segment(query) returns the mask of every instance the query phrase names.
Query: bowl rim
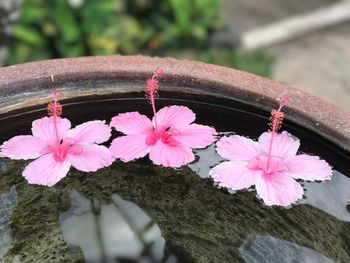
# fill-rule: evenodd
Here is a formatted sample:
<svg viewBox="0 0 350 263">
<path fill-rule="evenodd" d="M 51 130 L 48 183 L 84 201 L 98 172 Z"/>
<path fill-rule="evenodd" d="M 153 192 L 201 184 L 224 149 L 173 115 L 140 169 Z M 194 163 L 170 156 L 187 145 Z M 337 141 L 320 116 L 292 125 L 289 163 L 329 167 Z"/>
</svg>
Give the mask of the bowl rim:
<svg viewBox="0 0 350 263">
<path fill-rule="evenodd" d="M 235 100 L 269 111 L 277 106 L 276 98 L 286 94 L 289 98 L 289 102 L 285 110 L 286 118 L 304 127 L 313 131 L 336 144 L 345 151 L 350 151 L 350 113 L 343 110 L 317 97 L 286 84 L 245 72 L 225 67 L 200 62 L 170 58 L 165 58 L 142 56 L 126 56 L 116 55 L 114 56 L 102 56 L 56 59 L 21 64 L 0 68 L 0 96 L 5 100 L 12 96 L 35 90 L 49 90 L 52 86 L 51 74 L 54 76 L 55 85 L 59 86 L 68 83 L 74 83 L 82 81 L 96 81 L 103 80 L 128 82 L 138 80 L 144 80 L 149 77 L 156 67 L 162 68 L 165 74 L 162 80 L 169 86 L 179 86 L 192 92 L 224 97 L 229 97 Z M 33 100 L 31 105 L 42 104 L 43 100 Z M 145 88 L 140 84 L 140 90 Z M 19 108 L 24 105 L 19 103 Z M 2 113 L 6 112 L 3 107 Z"/>
</svg>

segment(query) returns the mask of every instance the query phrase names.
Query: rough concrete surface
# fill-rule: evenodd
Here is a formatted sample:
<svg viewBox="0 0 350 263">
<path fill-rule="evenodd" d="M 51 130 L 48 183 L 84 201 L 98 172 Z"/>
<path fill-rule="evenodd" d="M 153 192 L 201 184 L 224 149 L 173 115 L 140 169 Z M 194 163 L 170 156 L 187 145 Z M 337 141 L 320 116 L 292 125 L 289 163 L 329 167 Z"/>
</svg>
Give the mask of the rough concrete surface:
<svg viewBox="0 0 350 263">
<path fill-rule="evenodd" d="M 282 81 L 309 92 L 341 107 L 350 112 L 350 22 L 342 25 L 320 32 L 292 42 L 277 46 L 270 50 L 277 55 L 277 60 L 273 70 L 273 74 L 274 79 Z"/>
<path fill-rule="evenodd" d="M 273 69 L 273 79 L 286 83 L 313 94 L 350 112 L 350 20 L 349 22 L 328 28 L 297 39 L 268 48 L 267 51 L 276 56 L 276 62 Z M 337 2 L 333 0 L 313 0 L 309 1 L 295 0 L 287 0 L 283 1 L 275 0 L 224 0 L 223 6 L 231 26 L 242 32 L 268 24 L 285 18 L 294 15 L 303 14 L 331 4 Z"/>
</svg>

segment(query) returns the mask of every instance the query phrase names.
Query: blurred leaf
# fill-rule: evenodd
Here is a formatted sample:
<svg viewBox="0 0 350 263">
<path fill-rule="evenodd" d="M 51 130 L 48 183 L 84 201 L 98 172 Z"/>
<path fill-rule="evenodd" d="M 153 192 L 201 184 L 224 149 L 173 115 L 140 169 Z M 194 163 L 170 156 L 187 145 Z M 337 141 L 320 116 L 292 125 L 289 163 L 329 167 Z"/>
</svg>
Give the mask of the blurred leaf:
<svg viewBox="0 0 350 263">
<path fill-rule="evenodd" d="M 37 48 L 33 48 L 33 46 L 23 43 L 18 43 L 10 47 L 10 50 L 8 58 L 9 62 L 7 63 L 11 64 L 22 63 L 29 61 L 44 59 L 48 59 L 53 55 L 49 53 L 47 49 Z"/>
<path fill-rule="evenodd" d="M 174 13 L 176 23 L 183 31 L 187 31 L 189 29 L 186 27 L 190 26 L 191 22 L 191 16 L 190 18 L 192 11 L 191 0 L 170 0 L 171 5 Z"/>
<path fill-rule="evenodd" d="M 75 19 L 74 14 L 74 10 L 70 8 L 69 7 L 66 1 L 58 1 L 57 4 L 55 11 L 54 9 L 53 17 L 54 21 L 57 25 L 57 28 L 60 33 L 65 41 L 70 42 L 75 41 L 79 38 L 80 34 L 80 30 Z"/>
<path fill-rule="evenodd" d="M 56 35 L 57 31 L 54 25 L 50 22 L 44 22 L 43 25 L 43 32 L 46 36 L 50 36 L 51 37 L 55 35 Z"/>
<path fill-rule="evenodd" d="M 233 51 L 229 49 L 222 49 L 196 50 L 189 50 L 168 52 L 162 55 L 170 56 L 179 58 L 184 59 L 197 60 L 213 64 L 221 65 L 233 68 L 250 72 L 259 75 L 266 77 L 271 77 L 272 73 L 272 66 L 274 62 L 274 57 L 266 53 L 261 51 L 257 51 L 249 53 L 242 53 Z"/>
<path fill-rule="evenodd" d="M 19 40 L 30 44 L 37 45 L 43 44 L 44 40 L 45 41 L 43 36 L 37 30 L 30 28 L 25 27 L 20 25 L 18 25 L 17 27 L 16 25 L 14 32 L 14 36 Z"/>
<path fill-rule="evenodd" d="M 45 15 L 46 15 L 45 10 L 44 8 L 36 6 L 28 5 L 29 6 L 24 6 L 21 11 L 21 21 L 23 21 L 23 23 L 28 23 L 37 22 L 44 19 Z"/>
<path fill-rule="evenodd" d="M 192 34 L 194 38 L 198 39 L 200 41 L 205 41 L 205 40 L 207 37 L 207 31 L 202 27 L 198 25 L 194 25 L 191 29 Z"/>
<path fill-rule="evenodd" d="M 108 55 L 115 54 L 118 48 L 118 41 L 115 39 L 113 39 L 105 37 L 91 37 L 89 40 L 91 46 L 94 51 L 94 55 Z"/>
<path fill-rule="evenodd" d="M 21 16 L 13 35 L 8 62 L 15 63 L 36 59 L 44 57 L 66 57 L 86 55 L 119 53 L 124 54 L 132 54 L 141 52 L 148 47 L 152 52 L 189 47 L 195 48 L 206 46 L 209 34 L 220 25 L 219 0 L 166 0 L 162 1 L 152 0 L 84 0 L 80 3 L 74 3 L 70 0 L 24 0 L 22 5 Z"/>
<path fill-rule="evenodd" d="M 135 19 L 131 17 L 124 17 L 124 18 L 119 21 L 121 22 L 119 22 L 122 29 L 122 32 L 124 36 L 126 35 L 130 38 L 140 38 L 140 36 L 142 33 L 142 29 L 136 19 Z"/>
<path fill-rule="evenodd" d="M 61 54 L 64 54 L 64 57 L 72 57 L 83 56 L 84 54 L 84 49 L 82 45 L 78 43 L 76 44 L 70 44 L 70 45 L 65 42 L 61 40 L 57 40 L 56 45 Z"/>
</svg>

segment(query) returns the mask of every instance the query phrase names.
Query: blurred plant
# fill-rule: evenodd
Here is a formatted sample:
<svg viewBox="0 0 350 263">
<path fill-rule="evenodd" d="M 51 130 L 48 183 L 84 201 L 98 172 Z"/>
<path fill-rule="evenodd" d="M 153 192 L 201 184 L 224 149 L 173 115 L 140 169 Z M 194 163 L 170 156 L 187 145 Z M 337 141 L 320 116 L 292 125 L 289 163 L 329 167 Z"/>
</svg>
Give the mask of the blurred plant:
<svg viewBox="0 0 350 263">
<path fill-rule="evenodd" d="M 246 53 L 238 52 L 231 49 L 225 48 L 218 49 L 214 48 L 209 49 L 201 49 L 181 51 L 168 51 L 165 55 L 175 57 L 183 59 L 196 60 L 208 63 L 220 65 L 230 67 L 237 69 L 247 71 L 259 75 L 266 77 L 272 77 L 272 66 L 275 61 L 274 56 L 260 50 L 252 52 Z M 160 55 L 164 55 L 163 53 Z"/>
<path fill-rule="evenodd" d="M 226 66 L 241 70 L 250 72 L 259 75 L 266 77 L 272 77 L 272 66 L 275 60 L 274 56 L 260 50 L 252 52 L 246 53 L 234 52 L 229 49 L 213 49 L 206 52 L 197 52 L 197 59 L 204 62 Z"/>
<path fill-rule="evenodd" d="M 162 1 L 148 0 L 24 0 L 20 20 L 15 28 L 7 63 L 12 64 L 35 60 L 62 57 L 70 57 L 88 55 L 129 54 L 137 53 L 144 49 L 153 50 L 176 48 L 188 46 L 193 47 L 205 47 L 209 32 L 221 26 L 221 21 L 219 17 L 219 0 L 166 0 Z"/>
</svg>

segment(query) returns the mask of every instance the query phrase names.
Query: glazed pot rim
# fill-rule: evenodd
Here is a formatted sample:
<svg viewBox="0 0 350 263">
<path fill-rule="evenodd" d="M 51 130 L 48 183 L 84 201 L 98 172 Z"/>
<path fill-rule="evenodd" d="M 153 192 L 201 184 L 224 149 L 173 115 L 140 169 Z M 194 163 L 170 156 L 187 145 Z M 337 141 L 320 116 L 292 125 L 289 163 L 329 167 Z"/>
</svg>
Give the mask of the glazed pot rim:
<svg viewBox="0 0 350 263">
<path fill-rule="evenodd" d="M 55 77 L 54 82 L 56 86 L 86 81 L 100 81 L 107 80 L 115 82 L 121 81 L 125 82 L 139 80 L 144 80 L 149 77 L 156 67 L 162 68 L 165 73 L 163 80 L 169 86 L 180 86 L 187 92 L 199 93 L 229 98 L 269 111 L 277 105 L 276 98 L 282 95 L 287 95 L 290 99 L 285 111 L 287 118 L 300 125 L 317 133 L 346 150 L 350 152 L 350 114 L 341 109 L 310 94 L 279 82 L 249 73 L 225 67 L 198 62 L 178 59 L 141 56 L 103 56 L 57 59 L 27 63 L 0 68 L 0 96 L 5 100 L 0 105 L 0 114 L 29 105 L 24 103 L 19 103 L 11 107 L 5 103 L 9 97 L 42 90 L 46 91 L 52 88 L 51 76 Z M 27 95 L 26 100 L 31 100 L 30 105 L 40 105 L 44 101 Z M 51 93 L 47 92 L 43 99 L 48 99 Z M 104 92 L 112 93 L 118 91 L 113 89 Z M 144 89 L 143 85 L 139 85 L 139 90 Z"/>
</svg>

